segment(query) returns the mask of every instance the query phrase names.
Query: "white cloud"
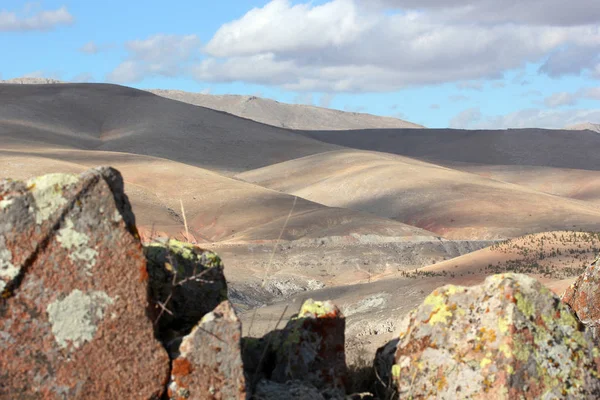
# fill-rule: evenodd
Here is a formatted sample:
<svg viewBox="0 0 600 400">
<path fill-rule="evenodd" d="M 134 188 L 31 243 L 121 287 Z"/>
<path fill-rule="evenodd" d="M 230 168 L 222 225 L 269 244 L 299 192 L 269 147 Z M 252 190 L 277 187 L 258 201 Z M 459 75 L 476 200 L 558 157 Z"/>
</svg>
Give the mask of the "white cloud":
<svg viewBox="0 0 600 400">
<path fill-rule="evenodd" d="M 555 93 L 549 96 L 544 99 L 544 103 L 547 107 L 554 108 L 566 105 L 576 105 L 580 99 L 589 99 L 600 100 L 600 87 L 585 87 L 578 90 L 574 92 L 561 92 Z"/>
<path fill-rule="evenodd" d="M 44 31 L 51 30 L 60 25 L 69 25 L 74 22 L 74 18 L 68 11 L 66 7 L 62 7 L 54 10 L 40 11 L 32 15 L 33 5 L 30 3 L 24 7 L 23 13 L 12 12 L 4 10 L 0 10 L 0 31 Z"/>
<path fill-rule="evenodd" d="M 475 107 L 464 110 L 451 119 L 449 125 L 452 128 L 461 129 L 465 129 L 469 128 L 474 123 L 482 119 L 482 115 L 480 110 L 478 107 Z"/>
<path fill-rule="evenodd" d="M 197 35 L 170 35 L 158 34 L 143 40 L 135 40 L 126 42 L 125 47 L 129 54 L 128 58 L 119 65 L 107 76 L 107 80 L 118 83 L 125 83 L 138 82 L 146 77 L 154 75 L 169 76 L 175 76 L 186 72 L 189 62 L 194 60 L 201 44 Z"/>
<path fill-rule="evenodd" d="M 427 0 L 360 0 L 365 4 L 374 7 L 393 8 L 407 10 L 424 10 L 429 12 L 445 14 L 447 18 L 457 21 L 463 21 L 469 23 L 476 21 L 483 24 L 500 23 L 520 23 L 562 26 L 590 24 L 596 24 L 600 18 L 600 10 L 596 0 L 578 0 L 570 2 L 562 0 Z"/>
<path fill-rule="evenodd" d="M 289 0 L 273 0 L 262 8 L 255 8 L 251 10 L 238 20 L 224 24 L 205 47 L 206 52 L 217 57 L 247 56 L 268 52 L 296 52 L 305 50 L 312 53 L 316 48 L 328 49 L 353 43 L 374 26 L 377 21 L 376 16 L 369 16 L 359 15 L 359 11 L 352 0 L 336 0 L 314 7 L 309 4 L 292 5 Z"/>
<path fill-rule="evenodd" d="M 276 85 L 288 90 L 314 92 L 341 92 L 394 91 L 408 86 L 456 82 L 464 88 L 479 89 L 478 79 L 501 79 L 505 71 L 522 67 L 528 62 L 547 62 L 542 72 L 553 75 L 583 70 L 593 66 L 582 54 L 597 54 L 600 50 L 600 30 L 597 26 L 583 25 L 589 18 L 589 14 L 565 11 L 565 19 L 574 23 L 558 24 L 548 10 L 543 16 L 516 16 L 508 23 L 509 11 L 524 10 L 526 3 L 531 10 L 543 9 L 541 1 L 512 1 L 508 3 L 489 0 L 471 1 L 423 1 L 410 0 L 386 3 L 415 8 L 419 10 L 390 14 L 366 0 L 332 0 L 320 5 L 310 3 L 293 5 L 290 0 L 274 0 L 261 8 L 254 8 L 239 19 L 223 25 L 204 48 L 207 58 L 193 69 L 193 76 L 200 81 L 213 82 L 241 81 L 267 85 Z M 561 48 L 578 48 L 579 58 L 574 58 L 568 70 L 561 68 L 557 56 Z M 474 15 L 482 15 L 483 20 L 466 18 Z M 561 10 L 566 8 L 556 0 L 547 0 L 557 4 Z M 568 9 L 581 9 L 577 4 Z M 519 83 L 528 83 L 522 78 Z"/>
<path fill-rule="evenodd" d="M 496 116 L 487 116 L 476 123 L 469 126 L 474 129 L 497 129 L 520 128 L 530 128 L 534 127 L 539 128 L 558 129 L 578 123 L 600 121 L 600 109 L 589 109 L 585 110 L 577 109 L 555 110 L 531 109 L 520 110 L 512 113 Z"/>
<path fill-rule="evenodd" d="M 565 105 L 575 105 L 577 102 L 577 96 L 571 93 L 563 92 L 555 93 L 549 96 L 544 99 L 544 104 L 548 107 L 553 108 Z"/>
</svg>

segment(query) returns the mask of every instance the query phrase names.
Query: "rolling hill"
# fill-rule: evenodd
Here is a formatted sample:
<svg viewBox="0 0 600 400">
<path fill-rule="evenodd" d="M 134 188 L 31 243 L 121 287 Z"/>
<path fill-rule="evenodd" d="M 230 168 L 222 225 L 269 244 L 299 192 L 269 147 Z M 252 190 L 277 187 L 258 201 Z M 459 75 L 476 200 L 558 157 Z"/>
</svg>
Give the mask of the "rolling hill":
<svg viewBox="0 0 600 400">
<path fill-rule="evenodd" d="M 396 118 L 379 116 L 363 113 L 341 111 L 320 107 L 306 105 L 282 103 L 274 100 L 251 96 L 229 95 L 216 95 L 170 90 L 153 89 L 149 91 L 160 96 L 212 109 L 218 110 L 266 124 L 284 128 L 300 130 L 341 130 L 395 128 L 424 128 L 423 126 Z"/>
<path fill-rule="evenodd" d="M 159 97 L 148 92 L 121 86 L 104 84 L 60 84 L 30 85 L 6 84 L 0 86 L 0 141 L 6 146 L 36 145 L 85 150 L 116 151 L 164 158 L 227 174 L 231 174 L 287 160 L 334 149 L 339 147 L 308 138 L 293 132 L 240 118 L 221 112 Z"/>
<path fill-rule="evenodd" d="M 494 239 L 520 236 L 527 233 L 567 229 L 600 230 L 600 210 L 595 204 L 548 194 L 525 187 L 479 176 L 404 157 L 381 153 L 353 150 L 338 150 L 332 152 L 313 155 L 239 174 L 237 178 L 286 193 L 291 194 L 326 205 L 364 211 L 428 230 L 450 239 Z"/>
</svg>

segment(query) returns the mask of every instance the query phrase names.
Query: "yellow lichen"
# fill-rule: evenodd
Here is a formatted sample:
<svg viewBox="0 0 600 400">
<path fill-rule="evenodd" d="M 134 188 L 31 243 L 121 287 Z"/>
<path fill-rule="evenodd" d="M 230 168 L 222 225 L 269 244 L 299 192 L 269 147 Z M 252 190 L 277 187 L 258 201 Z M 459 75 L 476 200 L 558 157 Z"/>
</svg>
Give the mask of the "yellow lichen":
<svg viewBox="0 0 600 400">
<path fill-rule="evenodd" d="M 447 299 L 445 296 L 441 295 L 436 291 L 431 294 L 424 300 L 424 304 L 427 305 L 432 306 L 432 310 L 428 322 L 430 325 L 434 325 L 438 323 L 447 323 L 447 317 L 451 317 L 452 313 L 450 309 L 446 303 Z"/>
<path fill-rule="evenodd" d="M 510 347 L 508 344 L 504 343 L 499 346 L 499 350 L 503 353 L 506 358 L 510 358 L 512 356 L 512 352 Z"/>
<path fill-rule="evenodd" d="M 311 314 L 318 318 L 326 315 L 334 311 L 333 307 L 331 303 L 327 302 L 314 301 L 313 299 L 307 299 L 303 304 L 299 312 L 298 317 L 299 318 L 305 317 L 309 314 Z"/>
<path fill-rule="evenodd" d="M 400 378 L 401 368 L 400 366 L 395 364 L 395 365 L 392 366 L 392 376 L 396 378 Z"/>
<path fill-rule="evenodd" d="M 501 333 L 507 333 L 510 325 L 510 321 L 508 317 L 502 317 L 498 318 L 498 328 Z"/>
<path fill-rule="evenodd" d="M 483 358 L 480 363 L 480 367 L 483 369 L 486 366 L 492 363 L 492 361 L 488 358 Z"/>
</svg>

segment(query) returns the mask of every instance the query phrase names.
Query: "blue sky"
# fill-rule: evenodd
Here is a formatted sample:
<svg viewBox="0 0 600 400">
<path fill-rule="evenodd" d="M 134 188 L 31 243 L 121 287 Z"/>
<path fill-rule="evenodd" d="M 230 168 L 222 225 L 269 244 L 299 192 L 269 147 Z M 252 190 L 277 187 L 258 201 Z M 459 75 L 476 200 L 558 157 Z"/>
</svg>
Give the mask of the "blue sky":
<svg viewBox="0 0 600 400">
<path fill-rule="evenodd" d="M 0 3 L 0 50 L 4 56 L 0 66 L 1 79 L 29 76 L 49 77 L 63 80 L 117 83 L 133 87 L 175 89 L 216 94 L 253 94 L 285 102 L 320 105 L 343 110 L 394 116 L 431 127 L 500 128 L 535 126 L 553 128 L 581 122 L 600 122 L 600 7 L 595 0 L 568 2 L 561 0 L 391 0 L 254 1 L 250 0 L 194 1 L 86 1 L 48 0 L 37 2 L 5 0 Z"/>
</svg>

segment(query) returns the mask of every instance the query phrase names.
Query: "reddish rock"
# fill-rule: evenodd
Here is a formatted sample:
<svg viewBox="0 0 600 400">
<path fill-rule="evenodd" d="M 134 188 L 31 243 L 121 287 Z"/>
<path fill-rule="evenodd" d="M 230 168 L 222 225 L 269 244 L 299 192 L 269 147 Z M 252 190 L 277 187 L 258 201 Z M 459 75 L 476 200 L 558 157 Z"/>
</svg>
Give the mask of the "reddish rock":
<svg viewBox="0 0 600 400">
<path fill-rule="evenodd" d="M 166 352 L 154 337 L 152 324 L 146 315 L 147 300 L 146 263 L 136 230 L 130 205 L 123 191 L 123 181 L 117 170 L 99 167 L 79 175 L 51 174 L 26 181 L 0 181 L 0 292 L 0 399 L 155 399 L 161 396 L 168 380 L 169 362 Z"/>
<path fill-rule="evenodd" d="M 594 262 L 587 267 L 585 271 L 565 292 L 562 296 L 562 301 L 569 305 L 577 315 L 579 319 L 591 332 L 597 344 L 600 338 L 600 256 Z"/>
<path fill-rule="evenodd" d="M 482 285 L 472 287 L 444 286 L 431 293 L 421 305 L 404 318 L 391 372 L 393 383 L 398 392 L 394 398 L 420 398 L 521 399 L 543 398 L 548 399 L 600 399 L 599 361 L 600 352 L 570 309 L 538 281 L 526 275 L 514 274 L 502 274 L 488 277 Z"/>
<path fill-rule="evenodd" d="M 302 306 L 298 315 L 291 319 L 281 333 L 276 335 L 271 342 L 271 348 L 275 356 L 275 367 L 270 375 L 273 381 L 283 383 L 292 380 L 300 380 L 309 383 L 319 389 L 339 389 L 340 392 L 344 392 L 347 369 L 345 358 L 344 343 L 345 320 L 340 310 L 330 301 L 320 302 L 309 299 Z"/>
<path fill-rule="evenodd" d="M 209 313 L 223 301 L 227 299 L 227 286 L 223 271 L 223 263 L 217 254 L 190 244 L 171 239 L 163 241 L 157 241 L 144 246 L 149 276 L 149 294 L 151 306 L 151 317 L 158 330 L 157 334 L 173 356 L 177 353 L 178 346 L 182 338 L 189 333 L 205 314 Z"/>
<path fill-rule="evenodd" d="M 229 301 L 223 301 L 214 311 L 205 315 L 200 322 L 183 340 L 179 349 L 180 353 L 173 361 L 169 391 L 169 397 L 174 400 L 245 399 L 249 397 L 246 391 L 246 381 L 242 362 L 240 345 L 241 339 L 241 323 Z"/>
</svg>

